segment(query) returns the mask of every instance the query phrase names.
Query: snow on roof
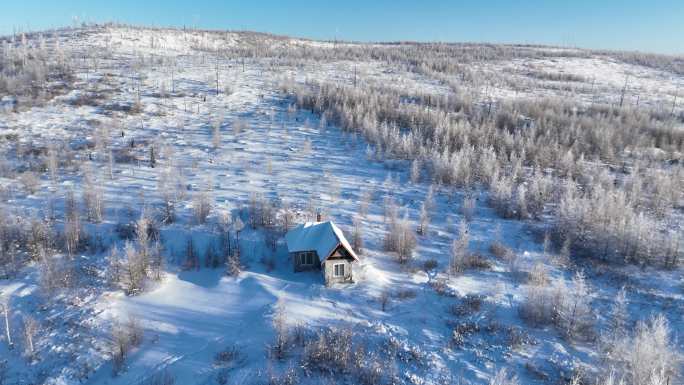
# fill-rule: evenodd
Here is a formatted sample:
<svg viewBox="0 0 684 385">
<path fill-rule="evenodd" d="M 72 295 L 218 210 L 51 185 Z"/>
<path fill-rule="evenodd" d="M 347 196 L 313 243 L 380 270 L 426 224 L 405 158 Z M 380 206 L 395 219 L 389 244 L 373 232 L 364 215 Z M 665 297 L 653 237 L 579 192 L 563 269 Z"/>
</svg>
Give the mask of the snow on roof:
<svg viewBox="0 0 684 385">
<path fill-rule="evenodd" d="M 325 222 L 308 222 L 300 225 L 289 231 L 285 236 L 285 238 L 289 252 L 311 251 L 315 250 L 320 258 L 322 258 L 321 263 L 341 244 L 351 255 L 357 262 L 359 259 L 340 229 L 331 221 Z"/>
</svg>

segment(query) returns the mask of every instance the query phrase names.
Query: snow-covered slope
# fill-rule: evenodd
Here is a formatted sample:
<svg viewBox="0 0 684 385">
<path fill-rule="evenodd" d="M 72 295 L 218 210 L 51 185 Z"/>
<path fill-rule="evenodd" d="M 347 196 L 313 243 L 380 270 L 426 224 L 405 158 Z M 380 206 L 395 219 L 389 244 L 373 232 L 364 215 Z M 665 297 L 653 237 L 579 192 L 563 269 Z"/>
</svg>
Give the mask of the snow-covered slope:
<svg viewBox="0 0 684 385">
<path fill-rule="evenodd" d="M 427 175 L 412 183 L 408 160 L 386 160 L 354 133 L 345 132 L 308 111 L 295 110 L 292 99 L 278 91 L 280 82 L 330 81 L 354 85 L 357 77 L 370 84 L 386 84 L 415 92 L 449 95 L 449 83 L 386 61 L 276 62 L 247 54 L 252 49 L 286 50 L 292 46 L 343 50 L 346 45 L 232 32 L 209 32 L 119 27 L 98 28 L 61 31 L 47 39 L 47 46 L 75 50 L 75 77 L 70 87 L 35 105 L 6 106 L 0 117 L 0 170 L 13 170 L 0 173 L 3 220 L 32 229 L 32 220 L 45 223 L 65 237 L 69 192 L 73 191 L 82 209 L 87 189 L 102 191 L 103 220 L 93 222 L 85 211 L 80 218 L 90 241 L 70 257 L 61 250 L 51 254 L 53 268 L 62 268 L 70 282 L 46 291 L 44 254 L 40 253 L 10 276 L 0 279 L 0 294 L 9 302 L 9 320 L 15 347 L 0 341 L 0 361 L 5 361 L 6 383 L 89 384 L 152 384 L 173 377 L 177 384 L 250 383 L 321 383 L 328 380 L 343 383 L 487 383 L 503 368 L 524 383 L 562 383 L 578 373 L 596 374 L 604 370 L 605 354 L 596 343 L 620 287 L 629 287 L 629 324 L 663 313 L 674 331 L 684 330 L 684 302 L 681 267 L 670 270 L 569 263 L 543 244 L 547 222 L 501 219 L 487 204 L 487 191 L 432 185 Z M 597 56 L 483 62 L 472 66 L 474 76 L 509 72 L 527 86 L 518 89 L 496 79 L 482 90 L 482 103 L 493 98 L 562 97 L 568 90 L 528 79 L 525 71 L 554 71 L 586 78 L 571 96 L 586 104 L 617 98 L 628 74 L 633 92 L 645 104 L 669 103 L 684 77 Z M 355 284 L 326 287 L 318 273 L 293 273 L 282 237 L 258 223 L 252 214 L 266 202 L 281 218 L 288 214 L 296 224 L 311 220 L 317 208 L 351 235 L 354 217 L 360 222 L 364 244 Z M 572 293 L 576 271 L 584 270 L 596 319 L 596 336 L 586 340 L 570 341 L 551 326 L 534 327 L 519 314 L 531 285 L 523 273 L 542 269 L 550 282 L 564 282 Z M 111 248 L 123 251 L 132 231 L 127 226 L 145 215 L 161 220 L 166 212 L 166 194 L 174 194 L 175 222 L 156 222 L 163 263 L 161 280 L 148 280 L 140 293 L 130 296 L 112 281 Z M 414 230 L 420 221 L 421 205 L 431 195 L 430 226 L 420 235 L 410 264 L 398 264 L 395 254 L 384 250 L 388 201 L 393 201 Z M 356 367 L 323 369 L 312 364 L 313 341 L 331 345 L 340 341 L 321 337 L 331 328 L 350 331 Z M 468 223 L 469 249 L 485 262 L 456 276 L 447 271 L 460 222 Z M 142 339 L 126 352 L 122 368 L 113 375 L 113 330 L 130 322 L 141 331 Z M 234 276 L 204 260 L 223 254 L 225 228 L 234 243 L 239 237 L 240 273 Z M 38 321 L 31 355 L 22 336 L 28 318 Z M 519 256 L 513 261 L 492 255 L 491 246 L 499 241 Z M 50 173 L 50 146 L 63 149 L 55 177 Z M 282 356 L 273 350 L 283 332 L 293 341 Z M 211 208 L 205 221 L 198 219 L 197 210 L 205 199 Z M 244 48 L 245 57 L 215 56 L 216 48 L 235 53 Z M 680 351 L 684 343 L 675 332 L 673 343 Z M 225 351 L 239 352 L 228 358 L 220 358 Z M 603 90 L 597 96 L 588 87 Z"/>
</svg>

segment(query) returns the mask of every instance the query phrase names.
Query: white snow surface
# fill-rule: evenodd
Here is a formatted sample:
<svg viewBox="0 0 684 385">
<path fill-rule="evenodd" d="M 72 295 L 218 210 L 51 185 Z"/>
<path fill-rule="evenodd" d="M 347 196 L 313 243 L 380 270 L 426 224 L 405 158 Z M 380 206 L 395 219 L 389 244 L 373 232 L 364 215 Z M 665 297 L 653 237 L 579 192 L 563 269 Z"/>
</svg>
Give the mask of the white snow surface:
<svg viewBox="0 0 684 385">
<path fill-rule="evenodd" d="M 36 341 L 38 360 L 26 360 L 17 330 L 17 348 L 11 349 L 0 339 L 0 361 L 7 361 L 9 384 L 147 384 L 161 373 L 171 373 L 179 384 L 215 384 L 217 378 L 216 353 L 236 344 L 246 358 L 229 370 L 231 384 L 265 383 L 270 371 L 279 373 L 298 364 L 296 355 L 282 362 L 270 358 L 268 347 L 274 340 L 273 317 L 277 305 L 285 311 L 287 325 L 312 328 L 349 325 L 379 351 L 392 344 L 403 358 L 411 351 L 424 360 L 398 359 L 382 371 L 396 371 L 403 382 L 424 385 L 442 383 L 440 375 L 446 371 L 475 384 L 487 384 L 499 368 L 506 368 L 525 384 L 560 382 L 575 370 L 597 371 L 604 359 L 592 342 L 568 343 L 552 328 L 527 326 L 518 311 L 528 285 L 515 277 L 510 267 L 487 252 L 497 228 L 503 242 L 520 256 L 520 269 L 542 262 L 552 280 L 569 279 L 575 271 L 548 258 L 542 247 L 543 223 L 501 219 L 486 204 L 486 192 L 475 191 L 476 205 L 470 227 L 471 251 L 486 255 L 493 269 L 468 271 L 457 277 L 422 269 L 426 262 L 434 262 L 444 271 L 462 214 L 463 191 L 436 187 L 433 217 L 427 234 L 419 236 L 413 263 L 403 267 L 383 247 L 383 197 L 393 197 L 415 227 L 430 183 L 411 183 L 404 162 L 383 162 L 368 157 L 363 139 L 326 123 L 306 111 L 290 112 L 291 100 L 278 93 L 277 82 L 288 76 L 302 83 L 310 79 L 351 83 L 350 63 L 306 64 L 273 69 L 269 61 L 249 60 L 242 64 L 228 58 L 221 62 L 221 77 L 235 92 L 215 94 L 209 74 L 214 73 L 214 63 L 205 57 L 205 50 L 220 44 L 248 44 L 247 34 L 110 27 L 80 32 L 76 30 L 59 36 L 60 42 L 84 51 L 107 47 L 113 56 L 78 71 L 78 88 L 118 90 L 99 106 L 68 104 L 80 91 L 74 91 L 26 111 L 0 111 L 0 137 L 18 136 L 18 142 L 0 142 L 7 154 L 20 146 L 45 146 L 57 140 L 76 150 L 74 162 L 84 160 L 104 190 L 107 211 L 103 222 L 84 225 L 103 247 L 74 256 L 83 282 L 51 294 L 41 292 L 39 265 L 31 264 L 14 277 L 0 280 L 0 291 L 12 308 L 11 325 L 20 325 L 28 314 L 42 323 Z M 307 203 L 313 198 L 342 229 L 350 227 L 365 192 L 373 196 L 369 212 L 362 219 L 364 247 L 355 283 L 326 287 L 319 273 L 292 273 L 284 240 L 279 239 L 274 250 L 266 246 L 264 231 L 247 226 L 239 236 L 244 267 L 237 277 L 228 277 L 223 268 L 182 269 L 189 238 L 200 256 L 219 242 L 218 219 L 223 212 L 242 219 L 251 194 L 289 203 L 305 222 Z M 162 281 L 151 283 L 141 295 L 129 296 L 106 283 L 107 251 L 126 242 L 117 234 L 117 224 L 134 222 L 143 212 L 160 211 L 165 169 L 182 179 L 184 197 L 178 206 L 176 223 L 160 226 L 165 266 Z M 684 330 L 683 269 L 670 271 L 629 267 L 608 270 L 586 266 L 599 330 L 604 324 L 615 293 L 623 286 L 629 286 L 629 320 L 632 325 L 657 313 L 665 314 L 673 331 Z M 485 63 L 476 70 L 494 73 L 509 65 L 522 72 L 525 66 L 557 67 L 586 76 L 591 72 L 603 88 L 599 98 L 614 99 L 625 73 L 635 73 L 642 103 L 663 103 L 684 79 L 598 57 L 527 63 Z M 34 194 L 23 193 L 16 179 L 0 179 L 5 201 L 0 204 L 7 214 L 44 217 L 53 209 L 61 225 L 66 191 L 83 185 L 84 173 L 77 167 L 64 166 L 55 184 L 46 172 L 39 172 L 39 185 Z M 450 92 L 441 82 L 379 61 L 355 64 L 366 81 L 391 83 L 410 91 Z M 129 353 L 123 373 L 112 376 L 110 330 L 114 322 L 136 317 L 144 330 L 143 342 Z M 115 164 L 110 178 L 105 154 L 92 150 L 93 161 L 86 161 L 95 126 L 110 126 L 110 149 L 129 149 L 134 161 Z M 178 60 L 174 93 L 164 99 L 157 96 L 161 87 L 170 90 L 170 74 L 164 66 L 151 65 L 140 69 L 140 80 L 131 68 L 135 59 L 157 55 Z M 202 188 L 210 189 L 213 209 L 206 225 L 194 223 L 192 195 Z M 556 89 L 526 88 L 519 92 L 497 82 L 482 96 L 513 98 L 548 95 Z M 328 250 L 334 238 L 346 243 L 339 227 L 328 222 L 314 249 Z M 139 115 L 113 112 L 102 106 L 136 100 L 138 89 L 144 109 Z M 456 323 L 478 325 L 464 345 L 455 348 L 450 340 Z M 458 316 L 452 313 L 466 295 L 483 297 L 480 311 Z M 268 44 L 285 47 L 290 44 L 330 47 L 332 43 L 273 38 Z M 161 148 L 155 169 L 147 165 L 148 143 Z M 213 150 L 211 122 L 220 117 L 220 147 Z M 526 335 L 526 343 L 511 348 L 509 338 L 514 331 Z M 450 295 L 438 295 L 431 285 L 443 278 Z M 308 238 L 287 244 L 296 251 L 308 246 Z M 315 374 L 300 381 L 315 384 L 323 380 Z M 386 308 L 380 307 L 381 296 L 392 293 Z M 557 377 L 540 378 L 537 368 Z M 300 229 L 318 229 L 317 225 L 306 223 Z M 678 334 L 674 343 L 681 349 L 684 343 Z M 579 91 L 579 97 L 589 102 L 589 94 Z M 312 143 L 308 154 L 302 143 Z"/>
</svg>

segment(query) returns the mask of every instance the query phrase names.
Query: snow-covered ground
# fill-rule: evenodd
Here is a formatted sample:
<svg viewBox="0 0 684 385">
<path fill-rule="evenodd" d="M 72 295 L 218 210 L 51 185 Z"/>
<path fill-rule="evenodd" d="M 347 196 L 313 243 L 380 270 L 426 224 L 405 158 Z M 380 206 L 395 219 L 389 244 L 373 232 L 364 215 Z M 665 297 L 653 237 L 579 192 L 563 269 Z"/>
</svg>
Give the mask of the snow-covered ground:
<svg viewBox="0 0 684 385">
<path fill-rule="evenodd" d="M 384 62 L 340 62 L 273 69 L 268 61 L 223 59 L 220 63 L 220 95 L 214 94 L 215 59 L 196 48 L 248 44 L 244 35 L 157 30 L 108 28 L 76 36 L 65 33 L 60 44 L 86 51 L 109 48 L 113 55 L 79 70 L 76 89 L 43 105 L 0 115 L 0 137 L 18 136 L 18 142 L 0 141 L 6 160 L 11 162 L 18 145 L 40 147 L 59 141 L 75 150 L 75 162 L 84 162 L 104 190 L 105 212 L 103 223 L 85 225 L 88 232 L 101 238 L 102 247 L 75 256 L 84 276 L 75 287 L 50 296 L 40 291 L 38 263 L 28 265 L 14 277 L 0 280 L 0 293 L 9 299 L 12 325 L 17 325 L 15 350 L 0 342 L 0 360 L 7 360 L 7 383 L 98 384 L 143 384 L 164 372 L 175 376 L 177 384 L 214 384 L 220 371 L 214 364 L 214 355 L 235 343 L 245 356 L 229 373 L 230 383 L 258 383 L 297 364 L 298 352 L 283 361 L 270 359 L 267 347 L 276 335 L 272 323 L 276 307 L 284 309 L 287 325 L 311 327 L 350 326 L 376 344 L 392 340 L 420 357 L 388 363 L 405 383 L 440 384 L 447 374 L 475 383 L 486 383 L 500 368 L 506 368 L 524 383 L 552 383 L 567 379 L 577 370 L 597 370 L 604 361 L 592 342 L 569 342 L 551 327 L 535 328 L 523 322 L 518 312 L 527 286 L 506 263 L 490 255 L 489 249 L 498 231 L 503 242 L 520 256 L 517 269 L 525 270 L 542 261 L 552 280 L 571 278 L 579 267 L 546 256 L 542 247 L 544 223 L 500 219 L 486 204 L 486 192 L 477 192 L 474 213 L 469 223 L 470 249 L 483 255 L 493 267 L 448 277 L 445 273 L 459 222 L 463 219 L 463 191 L 436 187 L 428 234 L 419 235 L 414 260 L 408 265 L 397 264 L 395 256 L 383 250 L 384 224 L 383 202 L 391 196 L 415 228 L 429 187 L 429 182 L 411 183 L 405 163 L 373 159 L 363 139 L 342 131 L 306 111 L 294 111 L 276 86 L 284 79 L 352 82 L 355 70 L 365 81 L 446 94 L 450 88 L 424 75 L 402 71 Z M 252 194 L 287 203 L 302 219 L 312 201 L 349 234 L 366 194 L 372 197 L 367 216 L 360 216 L 364 242 L 362 261 L 355 267 L 355 283 L 326 287 L 318 273 L 293 273 L 281 238 L 275 251 L 265 245 L 263 230 L 246 227 L 239 236 L 244 270 L 236 277 L 227 276 L 224 267 L 183 270 L 187 241 L 191 236 L 200 255 L 217 242 L 219 214 L 245 217 Z M 160 226 L 165 262 L 163 278 L 138 295 L 130 296 L 105 284 L 106 250 L 122 243 L 115 225 L 137 220 L 143 211 L 161 210 L 161 176 L 168 170 L 179 178 L 187 196 L 179 203 L 176 223 Z M 601 328 L 618 288 L 629 286 L 630 321 L 635 322 L 663 312 L 674 331 L 684 330 L 684 299 L 681 269 L 672 271 L 630 267 L 610 269 L 584 265 Z M 602 58 L 560 58 L 482 64 L 481 72 L 510 69 L 518 77 L 528 68 L 569 73 L 593 79 L 604 95 L 617 95 L 628 73 L 643 103 L 666 103 L 683 83 L 683 78 Z M 5 213 L 45 218 L 52 198 L 59 219 L 65 193 L 72 187 L 78 196 L 83 185 L 83 170 L 65 165 L 54 184 L 43 171 L 35 194 L 25 193 L 15 180 L 2 179 L 8 199 L 0 205 Z M 113 377 L 108 340 L 113 322 L 136 318 L 145 332 L 141 344 L 128 355 L 123 372 Z M 107 155 L 78 145 L 95 141 L 95 128 L 109 126 L 110 149 L 131 149 L 138 161 L 114 164 L 110 179 Z M 36 360 L 25 360 L 18 326 L 25 314 L 40 321 Z M 205 225 L 194 224 L 192 197 L 207 188 L 214 207 Z M 521 93 L 498 84 L 488 97 L 516 97 L 564 92 L 535 86 Z M 97 106 L 69 103 L 82 93 L 96 88 L 106 96 Z M 457 324 L 477 324 L 461 346 L 454 346 L 452 332 Z M 105 107 L 134 102 L 140 95 L 143 112 L 129 115 Z M 453 311 L 468 295 L 481 296 L 482 304 L 458 315 Z M 331 43 L 273 39 L 273 47 L 296 44 L 327 45 Z M 175 74 L 154 60 L 172 57 L 176 59 Z M 212 123 L 220 121 L 220 145 L 214 149 Z M 159 150 L 154 169 L 147 162 L 150 144 Z M 434 291 L 434 282 L 445 279 L 449 296 Z M 320 374 L 314 373 L 299 381 L 319 384 Z M 437 269 L 422 269 L 426 261 L 436 260 Z M 509 342 L 513 334 L 524 334 L 519 344 Z M 381 298 L 388 291 L 390 298 L 384 311 Z M 135 64 L 141 55 L 147 56 L 145 65 Z M 680 335 L 675 335 L 677 347 L 684 347 Z M 170 95 L 158 97 L 162 86 Z"/>
</svg>

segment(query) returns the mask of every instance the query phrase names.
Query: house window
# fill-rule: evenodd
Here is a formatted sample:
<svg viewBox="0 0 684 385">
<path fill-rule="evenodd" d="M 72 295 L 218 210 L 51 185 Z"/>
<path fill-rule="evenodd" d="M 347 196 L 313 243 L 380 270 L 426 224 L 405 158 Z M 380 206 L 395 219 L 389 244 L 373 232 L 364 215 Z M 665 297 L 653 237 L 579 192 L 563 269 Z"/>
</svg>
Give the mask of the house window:
<svg viewBox="0 0 684 385">
<path fill-rule="evenodd" d="M 345 264 L 341 263 L 342 264 L 335 264 L 333 267 L 333 275 L 336 277 L 344 277 L 345 273 Z"/>
<path fill-rule="evenodd" d="M 315 253 L 310 251 L 308 252 L 302 252 L 300 255 L 300 264 L 304 266 L 307 266 L 314 265 L 314 259 Z"/>
</svg>

